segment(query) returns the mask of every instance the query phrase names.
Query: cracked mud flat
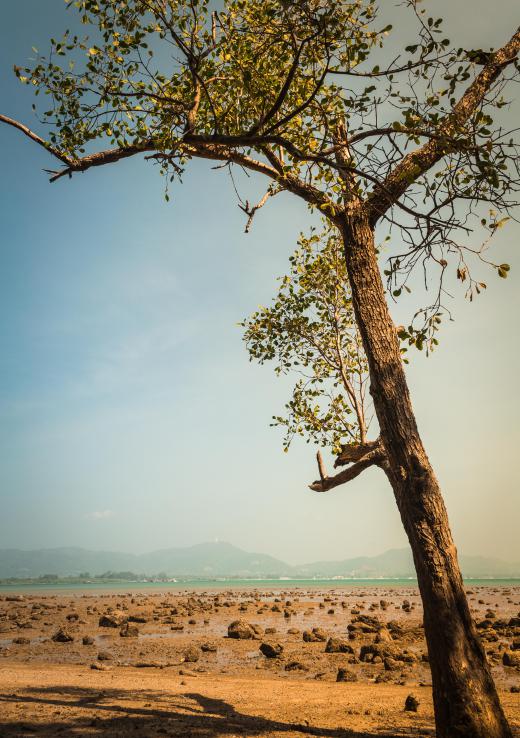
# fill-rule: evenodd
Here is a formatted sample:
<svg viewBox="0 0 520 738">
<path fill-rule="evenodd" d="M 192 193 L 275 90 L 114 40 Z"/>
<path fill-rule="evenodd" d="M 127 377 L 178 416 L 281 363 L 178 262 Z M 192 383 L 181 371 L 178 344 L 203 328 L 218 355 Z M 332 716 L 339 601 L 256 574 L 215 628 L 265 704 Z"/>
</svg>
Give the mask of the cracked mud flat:
<svg viewBox="0 0 520 738">
<path fill-rule="evenodd" d="M 416 588 L 358 587 L 338 590 L 219 591 L 49 594 L 0 594 L 0 738 L 19 736 L 201 736 L 359 736 L 434 736 L 430 676 L 421 622 L 421 606 Z M 520 587 L 470 587 L 468 595 L 505 708 L 516 734 L 520 734 L 520 655 Z M 239 633 L 254 636 L 245 640 L 228 637 L 228 625 L 237 620 L 246 622 Z M 420 702 L 417 714 L 403 711 L 407 695 L 413 694 Z M 100 626 L 103 616 L 118 624 L 114 627 Z M 58 642 L 52 640 L 60 630 L 69 640 Z M 349 681 L 335 682 L 341 668 Z M 265 643 L 264 651 L 278 656 L 268 659 L 259 648 Z"/>
</svg>

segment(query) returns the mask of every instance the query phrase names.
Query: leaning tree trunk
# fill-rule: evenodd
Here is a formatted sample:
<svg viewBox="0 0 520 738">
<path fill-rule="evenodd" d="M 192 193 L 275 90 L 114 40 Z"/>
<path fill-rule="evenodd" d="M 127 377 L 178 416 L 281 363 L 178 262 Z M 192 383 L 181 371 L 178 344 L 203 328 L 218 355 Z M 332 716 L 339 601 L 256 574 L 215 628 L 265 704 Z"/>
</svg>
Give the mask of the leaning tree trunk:
<svg viewBox="0 0 520 738">
<path fill-rule="evenodd" d="M 511 732 L 503 712 L 485 655 L 469 610 L 446 510 L 438 483 L 422 443 L 415 420 L 394 325 L 389 313 L 375 251 L 373 230 L 364 214 L 349 216 L 342 224 L 346 263 L 356 316 L 369 364 L 372 395 L 389 464 L 388 475 L 412 550 L 424 611 L 424 624 L 432 676 L 434 709 L 438 738 L 511 738 Z"/>
</svg>

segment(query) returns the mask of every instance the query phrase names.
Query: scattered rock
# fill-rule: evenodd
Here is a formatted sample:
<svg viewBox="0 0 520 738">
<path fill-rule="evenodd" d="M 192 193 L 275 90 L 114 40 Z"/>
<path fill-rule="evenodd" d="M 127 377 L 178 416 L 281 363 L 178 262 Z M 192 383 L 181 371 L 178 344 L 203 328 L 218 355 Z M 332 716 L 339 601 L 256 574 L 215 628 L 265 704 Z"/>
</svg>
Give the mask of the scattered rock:
<svg viewBox="0 0 520 738">
<path fill-rule="evenodd" d="M 340 667 L 337 673 L 336 682 L 357 682 L 358 678 L 356 673 L 344 667 Z"/>
<path fill-rule="evenodd" d="M 414 712 L 418 712 L 419 703 L 418 699 L 412 694 L 411 694 L 406 697 L 404 708 L 404 711 Z"/>
<path fill-rule="evenodd" d="M 52 641 L 60 643 L 68 643 L 74 641 L 74 637 L 64 629 L 60 628 L 52 637 Z"/>
<path fill-rule="evenodd" d="M 119 633 L 121 637 L 133 638 L 137 638 L 139 635 L 139 630 L 136 625 L 132 625 L 126 622 L 121 629 Z"/>
<path fill-rule="evenodd" d="M 257 638 L 257 634 L 253 626 L 246 621 L 238 620 L 231 623 L 228 627 L 228 637 L 236 639 L 243 639 L 248 640 Z"/>
<path fill-rule="evenodd" d="M 284 649 L 282 645 L 278 643 L 274 644 L 263 642 L 260 646 L 260 650 L 263 655 L 267 658 L 276 658 L 280 657 Z"/>
<path fill-rule="evenodd" d="M 200 648 L 195 645 L 191 645 L 185 650 L 184 655 L 184 661 L 188 663 L 194 663 L 198 661 L 201 656 L 201 652 Z"/>
<path fill-rule="evenodd" d="M 125 624 L 128 620 L 128 616 L 122 611 L 115 610 L 108 613 L 103 614 L 99 619 L 99 627 L 110 627 L 115 628 L 120 627 Z"/>
<path fill-rule="evenodd" d="M 326 644 L 325 651 L 327 653 L 354 653 L 352 646 L 345 640 L 335 637 L 330 637 Z"/>
</svg>

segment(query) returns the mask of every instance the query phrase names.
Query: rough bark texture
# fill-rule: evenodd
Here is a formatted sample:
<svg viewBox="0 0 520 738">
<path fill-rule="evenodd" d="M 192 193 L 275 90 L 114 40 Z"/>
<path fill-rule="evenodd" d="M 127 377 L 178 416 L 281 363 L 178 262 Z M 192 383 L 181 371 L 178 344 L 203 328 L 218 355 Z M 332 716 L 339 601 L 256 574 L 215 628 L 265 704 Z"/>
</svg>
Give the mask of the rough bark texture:
<svg viewBox="0 0 520 738">
<path fill-rule="evenodd" d="M 486 657 L 469 610 L 446 510 L 438 483 L 420 438 L 412 407 L 395 329 L 388 310 L 374 246 L 374 233 L 362 208 L 346 217 L 341 225 L 345 246 L 345 256 L 357 320 L 370 368 L 371 390 L 389 465 L 386 469 L 412 550 L 424 609 L 424 623 L 432 675 L 433 695 L 438 738 L 511 738 L 511 732 L 502 710 Z"/>
</svg>

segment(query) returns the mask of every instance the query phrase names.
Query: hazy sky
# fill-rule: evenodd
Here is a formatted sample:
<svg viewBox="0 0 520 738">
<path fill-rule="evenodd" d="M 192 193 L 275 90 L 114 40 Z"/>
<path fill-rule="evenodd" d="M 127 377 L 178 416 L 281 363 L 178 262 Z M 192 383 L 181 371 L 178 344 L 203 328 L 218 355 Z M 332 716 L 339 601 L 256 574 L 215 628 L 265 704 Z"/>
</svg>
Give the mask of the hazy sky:
<svg viewBox="0 0 520 738">
<path fill-rule="evenodd" d="M 175 187 L 169 205 L 163 200 L 163 181 L 155 169 L 137 158 L 50 185 L 41 168 L 53 166 L 49 156 L 14 130 L 0 126 L 0 546 L 29 548 L 71 545 L 137 552 L 219 539 L 295 562 L 377 553 L 406 543 L 387 479 L 377 469 L 325 496 L 306 489 L 316 475 L 313 447 L 296 442 L 288 455 L 282 453 L 280 431 L 269 428 L 270 416 L 282 408 L 288 389 L 268 368 L 249 364 L 237 322 L 272 297 L 276 276 L 284 273 L 298 234 L 310 221 L 304 204 L 289 196 L 279 196 L 257 216 L 251 235 L 243 235 L 244 219 L 226 175 L 201 162 L 191 164 L 183 185 Z M 511 278 L 505 281 L 483 272 L 489 290 L 474 304 L 466 303 L 459 292 L 453 302 L 456 321 L 445 328 L 438 352 L 428 360 L 418 355 L 407 370 L 417 417 L 430 456 L 442 484 L 459 551 L 520 560 L 518 426 L 520 228 L 514 224 L 501 232 L 495 257 L 512 265 Z M 31 112 L 31 92 L 13 79 L 12 63 L 24 64 L 34 46 L 45 50 L 48 38 L 71 26 L 73 16 L 61 0 L 19 0 L 3 4 L 0 52 L 1 111 L 37 127 Z M 436 0 L 435 7 L 446 19 L 452 41 L 468 48 L 498 46 L 509 38 L 519 20 L 517 0 Z M 405 322 L 416 305 L 401 305 L 395 321 Z"/>
</svg>

